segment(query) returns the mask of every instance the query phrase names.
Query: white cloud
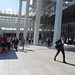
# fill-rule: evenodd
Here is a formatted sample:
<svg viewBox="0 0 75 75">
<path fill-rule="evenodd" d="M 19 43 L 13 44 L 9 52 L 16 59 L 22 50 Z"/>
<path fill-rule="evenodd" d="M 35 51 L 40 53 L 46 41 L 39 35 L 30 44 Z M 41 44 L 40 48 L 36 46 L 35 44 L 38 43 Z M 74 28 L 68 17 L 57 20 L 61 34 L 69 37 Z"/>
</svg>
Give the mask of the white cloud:
<svg viewBox="0 0 75 75">
<path fill-rule="evenodd" d="M 5 9 L 6 13 L 9 14 L 13 12 L 12 9 L 8 8 L 9 9 Z"/>
<path fill-rule="evenodd" d="M 13 10 L 9 8 L 7 9 L 5 10 L 7 11 L 13 11 Z"/>
<path fill-rule="evenodd" d="M 5 9 L 6 13 L 9 14 L 14 14 L 12 13 L 17 14 L 17 12 L 12 10 L 13 9 L 7 8 L 9 9 Z"/>
</svg>

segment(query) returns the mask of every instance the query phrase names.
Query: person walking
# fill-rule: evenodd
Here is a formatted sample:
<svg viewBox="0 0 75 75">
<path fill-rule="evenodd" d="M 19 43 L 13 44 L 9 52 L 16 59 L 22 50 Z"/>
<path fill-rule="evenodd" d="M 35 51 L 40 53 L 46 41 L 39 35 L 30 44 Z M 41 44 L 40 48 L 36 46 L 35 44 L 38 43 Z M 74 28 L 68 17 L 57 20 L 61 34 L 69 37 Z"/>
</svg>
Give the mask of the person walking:
<svg viewBox="0 0 75 75">
<path fill-rule="evenodd" d="M 18 50 L 17 51 L 18 46 L 17 48 L 19 42 L 16 36 L 14 39 L 14 47 L 16 50 L 17 52 Z"/>
<path fill-rule="evenodd" d="M 0 54 L 2 51 L 2 38 L 0 36 Z"/>
<path fill-rule="evenodd" d="M 10 50 L 10 46 L 11 40 L 9 36 L 7 36 L 6 41 L 8 50 Z"/>
<path fill-rule="evenodd" d="M 56 58 L 60 52 L 62 52 L 63 58 L 63 63 L 66 63 L 65 59 L 65 55 L 64 46 L 64 41 L 65 37 L 63 35 L 60 40 L 59 38 L 59 40 L 55 42 L 56 44 L 57 52 L 54 58 L 54 61 L 56 61 Z"/>
<path fill-rule="evenodd" d="M 11 41 L 10 46 L 11 49 L 13 44 L 12 42 L 13 38 L 11 37 L 10 36 Z"/>
<path fill-rule="evenodd" d="M 47 40 L 48 45 L 48 49 L 50 47 L 51 48 L 50 42 L 51 44 L 51 39 L 49 37 Z"/>
<path fill-rule="evenodd" d="M 31 43 L 31 37 L 28 38 L 29 44 L 30 46 Z"/>
<path fill-rule="evenodd" d="M 31 41 L 32 39 L 32 45 L 33 43 L 34 38 L 32 36 Z"/>
<path fill-rule="evenodd" d="M 24 48 L 25 40 L 23 36 L 21 39 L 21 44 L 23 47 L 22 51 L 23 49 L 24 51 Z"/>
<path fill-rule="evenodd" d="M 2 41 L 2 49 L 5 49 L 6 54 L 7 53 L 6 42 L 6 38 L 3 34 Z"/>
<path fill-rule="evenodd" d="M 73 40 L 73 44 L 75 45 L 75 37 Z"/>
<path fill-rule="evenodd" d="M 12 37 L 12 49 L 14 46 L 14 41 L 15 37 Z"/>
<path fill-rule="evenodd" d="M 70 46 L 72 39 L 70 37 L 68 41 Z"/>
</svg>

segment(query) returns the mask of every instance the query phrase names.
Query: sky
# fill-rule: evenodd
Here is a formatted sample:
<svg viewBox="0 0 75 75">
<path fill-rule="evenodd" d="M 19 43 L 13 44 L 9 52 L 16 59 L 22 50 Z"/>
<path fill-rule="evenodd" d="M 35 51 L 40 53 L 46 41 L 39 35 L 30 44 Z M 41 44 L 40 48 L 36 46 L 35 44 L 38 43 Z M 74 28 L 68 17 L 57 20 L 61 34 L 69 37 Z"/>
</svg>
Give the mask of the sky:
<svg viewBox="0 0 75 75">
<path fill-rule="evenodd" d="M 0 10 L 13 11 L 14 11 L 18 12 L 19 10 L 19 0 L 0 0 Z M 22 9 L 23 14 L 24 13 L 26 8 L 26 2 L 23 2 Z M 31 0 L 31 1 L 32 1 L 33 0 Z"/>
<path fill-rule="evenodd" d="M 19 4 L 18 0 L 0 0 L 0 9 L 3 10 L 8 10 L 6 9 L 10 10 L 9 9 L 14 11 L 18 11 L 18 8 Z"/>
</svg>

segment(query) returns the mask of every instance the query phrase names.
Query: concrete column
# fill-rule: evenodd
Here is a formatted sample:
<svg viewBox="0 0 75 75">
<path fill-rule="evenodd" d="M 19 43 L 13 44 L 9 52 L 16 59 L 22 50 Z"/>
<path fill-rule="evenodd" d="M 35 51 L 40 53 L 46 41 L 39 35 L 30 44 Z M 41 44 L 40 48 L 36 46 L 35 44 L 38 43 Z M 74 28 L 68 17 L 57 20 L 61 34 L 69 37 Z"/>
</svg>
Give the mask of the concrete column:
<svg viewBox="0 0 75 75">
<path fill-rule="evenodd" d="M 26 7 L 26 12 L 25 16 L 24 29 L 24 34 L 23 35 L 25 40 L 26 40 L 28 28 L 28 24 L 29 12 L 30 0 L 27 0 Z"/>
<path fill-rule="evenodd" d="M 35 22 L 33 18 L 33 20 L 33 31 L 34 33 L 34 28 Z"/>
<path fill-rule="evenodd" d="M 21 16 L 22 4 L 22 0 L 19 0 L 19 13 L 17 25 L 17 35 L 16 33 L 18 40 L 19 38 L 20 29 L 21 21 Z"/>
<path fill-rule="evenodd" d="M 29 21 L 30 23 L 30 32 L 31 30 L 31 20 Z"/>
<path fill-rule="evenodd" d="M 51 33 L 52 26 L 51 28 L 51 20 L 50 20 L 49 24 L 49 28 L 50 32 L 49 30 L 50 34 L 49 33 L 51 39 L 52 34 Z"/>
<path fill-rule="evenodd" d="M 41 10 L 42 0 L 37 0 L 37 4 L 36 15 L 35 27 L 34 34 L 34 45 L 38 45 L 39 33 L 40 20 L 41 14 Z"/>
<path fill-rule="evenodd" d="M 42 27 L 44 33 L 45 26 L 44 28 L 45 24 L 45 21 L 43 21 L 43 29 Z"/>
<path fill-rule="evenodd" d="M 57 0 L 56 11 L 55 22 L 54 33 L 53 44 L 53 48 L 55 48 L 55 43 L 61 36 L 61 28 L 62 18 L 62 14 L 63 4 L 63 0 Z"/>
</svg>

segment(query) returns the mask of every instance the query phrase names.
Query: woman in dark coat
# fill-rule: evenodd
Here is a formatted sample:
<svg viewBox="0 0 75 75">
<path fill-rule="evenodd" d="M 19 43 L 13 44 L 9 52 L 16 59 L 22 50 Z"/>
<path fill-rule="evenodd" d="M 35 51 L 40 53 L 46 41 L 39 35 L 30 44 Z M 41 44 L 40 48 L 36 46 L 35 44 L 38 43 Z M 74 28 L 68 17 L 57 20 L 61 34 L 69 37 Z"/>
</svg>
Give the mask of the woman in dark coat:
<svg viewBox="0 0 75 75">
<path fill-rule="evenodd" d="M 14 47 L 16 50 L 17 52 L 18 50 L 17 51 L 18 46 L 17 48 L 19 42 L 16 36 L 14 39 Z"/>
</svg>

